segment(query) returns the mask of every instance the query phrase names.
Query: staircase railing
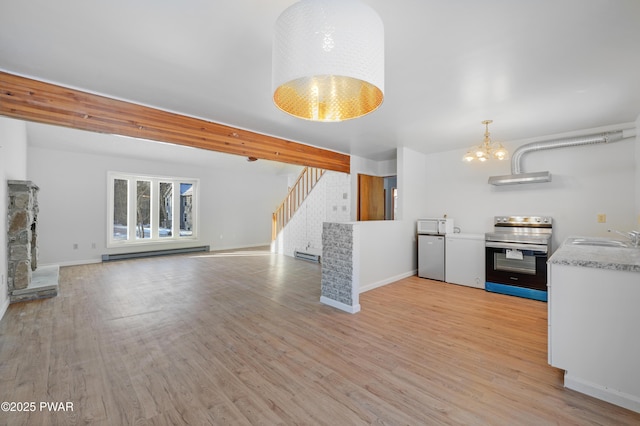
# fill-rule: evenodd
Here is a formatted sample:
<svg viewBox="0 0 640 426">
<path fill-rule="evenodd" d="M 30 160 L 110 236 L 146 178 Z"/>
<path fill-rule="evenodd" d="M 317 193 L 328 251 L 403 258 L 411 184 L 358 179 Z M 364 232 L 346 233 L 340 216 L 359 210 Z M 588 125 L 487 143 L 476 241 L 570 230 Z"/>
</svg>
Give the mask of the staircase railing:
<svg viewBox="0 0 640 426">
<path fill-rule="evenodd" d="M 272 240 L 276 239 L 278 234 L 290 220 L 319 180 L 325 172 L 325 170 L 312 167 L 305 167 L 300 174 L 294 184 L 289 190 L 287 195 L 272 216 Z"/>
</svg>

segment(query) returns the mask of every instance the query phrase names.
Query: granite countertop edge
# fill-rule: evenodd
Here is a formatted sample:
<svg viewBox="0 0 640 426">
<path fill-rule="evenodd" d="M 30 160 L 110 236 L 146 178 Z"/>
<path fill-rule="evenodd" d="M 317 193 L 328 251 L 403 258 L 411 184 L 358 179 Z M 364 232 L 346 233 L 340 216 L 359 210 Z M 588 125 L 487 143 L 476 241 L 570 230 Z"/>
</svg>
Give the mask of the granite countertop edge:
<svg viewBox="0 0 640 426">
<path fill-rule="evenodd" d="M 597 246 L 577 245 L 563 244 L 555 251 L 548 261 L 548 263 L 553 264 L 612 270 L 623 271 L 640 272 L 640 248 L 595 247 Z"/>
</svg>

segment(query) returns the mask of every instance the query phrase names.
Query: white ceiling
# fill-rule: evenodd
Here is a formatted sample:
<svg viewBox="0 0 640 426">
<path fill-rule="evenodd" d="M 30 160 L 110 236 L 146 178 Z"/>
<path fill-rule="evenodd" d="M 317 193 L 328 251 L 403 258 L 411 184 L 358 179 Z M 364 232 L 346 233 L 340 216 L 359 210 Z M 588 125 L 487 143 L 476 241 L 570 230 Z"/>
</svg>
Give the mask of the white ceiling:
<svg viewBox="0 0 640 426">
<path fill-rule="evenodd" d="M 292 118 L 274 107 L 271 97 L 271 55 L 272 29 L 277 16 L 295 0 L 207 0 L 120 0 L 98 1 L 76 0 L 1 1 L 0 6 L 0 70 L 304 143 L 376 160 L 394 158 L 396 147 L 407 147 L 425 153 L 465 148 L 481 141 L 484 130 L 481 120 L 494 119 L 490 129 L 493 139 L 507 142 L 637 120 L 640 110 L 640 0 L 398 0 L 363 0 L 380 14 L 385 26 L 385 99 L 381 108 L 365 117 L 340 123 L 317 123 Z"/>
</svg>

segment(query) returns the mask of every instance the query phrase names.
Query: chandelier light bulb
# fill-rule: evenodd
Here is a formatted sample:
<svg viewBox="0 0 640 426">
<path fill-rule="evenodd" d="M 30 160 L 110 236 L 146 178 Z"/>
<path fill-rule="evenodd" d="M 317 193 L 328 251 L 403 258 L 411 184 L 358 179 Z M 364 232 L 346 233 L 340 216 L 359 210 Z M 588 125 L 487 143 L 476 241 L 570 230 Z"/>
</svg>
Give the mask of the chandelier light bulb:
<svg viewBox="0 0 640 426">
<path fill-rule="evenodd" d="M 471 151 L 467 151 L 467 152 L 463 157 L 463 161 L 470 162 L 471 162 L 475 159 L 474 155 Z"/>
<path fill-rule="evenodd" d="M 498 160 L 503 160 L 507 158 L 508 154 L 507 150 L 500 144 L 497 150 L 493 153 L 493 157 Z"/>
</svg>

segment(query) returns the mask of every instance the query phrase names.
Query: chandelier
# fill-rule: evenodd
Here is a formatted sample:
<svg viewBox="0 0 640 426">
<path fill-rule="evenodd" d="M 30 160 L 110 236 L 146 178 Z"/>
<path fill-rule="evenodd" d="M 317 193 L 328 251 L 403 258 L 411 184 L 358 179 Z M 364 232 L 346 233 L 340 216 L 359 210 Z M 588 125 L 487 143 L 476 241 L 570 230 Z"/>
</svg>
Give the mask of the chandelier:
<svg viewBox="0 0 640 426">
<path fill-rule="evenodd" d="M 479 145 L 469 150 L 463 157 L 463 161 L 470 162 L 476 160 L 483 162 L 493 158 L 499 160 L 504 160 L 508 158 L 508 151 L 499 142 L 497 148 L 490 138 L 490 134 L 487 126 L 494 121 L 490 120 L 485 120 L 481 123 L 485 125 L 484 141 Z"/>
<path fill-rule="evenodd" d="M 276 21 L 273 43 L 272 83 L 274 104 L 281 110 L 296 117 L 313 121 L 334 122 L 360 117 L 377 109 L 383 101 L 384 83 L 384 27 L 381 19 L 373 9 L 357 0 L 302 0 L 285 9 Z"/>
</svg>

